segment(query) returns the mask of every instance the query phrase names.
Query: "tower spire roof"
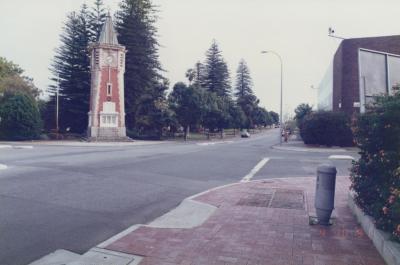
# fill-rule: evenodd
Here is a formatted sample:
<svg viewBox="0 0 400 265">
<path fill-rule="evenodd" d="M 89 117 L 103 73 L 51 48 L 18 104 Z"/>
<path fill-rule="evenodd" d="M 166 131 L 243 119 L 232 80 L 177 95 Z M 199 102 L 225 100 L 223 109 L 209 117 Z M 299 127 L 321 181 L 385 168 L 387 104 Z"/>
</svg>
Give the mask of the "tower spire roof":
<svg viewBox="0 0 400 265">
<path fill-rule="evenodd" d="M 117 37 L 117 34 L 114 27 L 113 22 L 109 11 L 108 14 L 106 18 L 106 20 L 102 28 L 99 39 L 98 43 L 102 44 L 119 45 Z"/>
</svg>

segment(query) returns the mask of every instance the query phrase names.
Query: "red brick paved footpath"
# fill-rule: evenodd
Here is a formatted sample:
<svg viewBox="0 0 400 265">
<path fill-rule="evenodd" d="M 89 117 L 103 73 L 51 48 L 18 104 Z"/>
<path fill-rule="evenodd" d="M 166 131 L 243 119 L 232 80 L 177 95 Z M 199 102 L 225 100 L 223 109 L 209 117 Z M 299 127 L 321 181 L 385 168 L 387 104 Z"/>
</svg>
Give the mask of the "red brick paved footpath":
<svg viewBox="0 0 400 265">
<path fill-rule="evenodd" d="M 312 265 L 379 265 L 385 263 L 357 222 L 347 205 L 347 198 L 350 182 L 348 177 L 338 177 L 337 182 L 334 217 L 336 217 L 334 226 L 326 227 L 317 225 L 309 226 L 309 215 L 315 215 L 314 205 L 315 177 L 303 178 L 271 179 L 237 184 L 212 191 L 194 198 L 194 200 L 213 205 L 219 208 L 201 226 L 190 229 L 173 229 L 142 227 L 113 243 L 106 248 L 112 250 L 138 255 L 145 257 L 139 265 L 226 265 L 230 264 L 245 265 L 293 265 L 297 264 Z"/>
</svg>

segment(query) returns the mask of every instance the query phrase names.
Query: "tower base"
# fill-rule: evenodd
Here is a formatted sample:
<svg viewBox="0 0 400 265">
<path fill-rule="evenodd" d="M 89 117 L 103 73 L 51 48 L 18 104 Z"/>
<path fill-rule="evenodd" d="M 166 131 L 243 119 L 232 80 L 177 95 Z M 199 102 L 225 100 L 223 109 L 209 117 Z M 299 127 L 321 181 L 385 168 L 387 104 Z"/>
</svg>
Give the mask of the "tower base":
<svg viewBox="0 0 400 265">
<path fill-rule="evenodd" d="M 94 142 L 97 141 L 107 141 L 111 142 L 124 141 L 124 142 L 129 141 L 133 141 L 132 139 L 126 136 L 126 128 L 124 127 L 89 127 L 88 130 L 88 141 Z"/>
</svg>

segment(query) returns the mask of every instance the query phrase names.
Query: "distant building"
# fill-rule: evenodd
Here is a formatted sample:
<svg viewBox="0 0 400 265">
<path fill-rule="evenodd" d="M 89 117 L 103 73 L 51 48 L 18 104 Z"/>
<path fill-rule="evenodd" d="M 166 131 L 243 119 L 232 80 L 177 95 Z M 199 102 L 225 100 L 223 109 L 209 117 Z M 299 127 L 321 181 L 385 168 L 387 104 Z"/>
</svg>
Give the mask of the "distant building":
<svg viewBox="0 0 400 265">
<path fill-rule="evenodd" d="M 91 55 L 91 87 L 90 106 L 88 130 L 88 137 L 92 140 L 120 140 L 126 138 L 125 116 L 124 97 L 124 85 L 125 57 L 126 51 L 124 46 L 119 45 L 113 23 L 109 14 L 102 29 L 98 42 L 90 45 L 89 48 Z"/>
<path fill-rule="evenodd" d="M 383 37 L 357 38 L 343 40 L 336 52 L 332 62 L 318 88 L 318 110 L 324 110 L 343 111 L 350 114 L 355 113 L 364 112 L 366 105 L 372 102 L 377 95 L 390 94 L 394 85 L 400 84 L 400 36 L 385 36 Z"/>
</svg>

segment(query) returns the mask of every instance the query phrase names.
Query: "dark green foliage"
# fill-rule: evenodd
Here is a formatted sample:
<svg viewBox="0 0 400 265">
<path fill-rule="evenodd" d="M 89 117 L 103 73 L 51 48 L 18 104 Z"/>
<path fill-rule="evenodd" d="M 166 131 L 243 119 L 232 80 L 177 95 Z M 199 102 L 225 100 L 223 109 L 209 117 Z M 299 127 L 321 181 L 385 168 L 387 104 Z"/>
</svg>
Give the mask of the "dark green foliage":
<svg viewBox="0 0 400 265">
<path fill-rule="evenodd" d="M 229 99 L 220 97 L 215 93 L 213 92 L 209 92 L 204 94 L 204 103 L 205 111 L 202 124 L 212 132 L 214 132 L 217 130 L 221 130 L 225 128 L 229 125 L 231 118 L 229 112 Z"/>
<path fill-rule="evenodd" d="M 93 9 L 92 7 L 90 12 L 89 13 L 89 18 L 90 26 L 89 24 L 91 35 L 91 42 L 94 42 L 98 40 L 102 27 L 106 19 L 107 15 L 106 10 L 105 11 L 103 0 L 95 0 Z"/>
<path fill-rule="evenodd" d="M 270 116 L 269 112 L 264 108 L 257 106 L 256 106 L 253 111 L 252 116 L 253 123 L 258 126 L 264 126 L 262 127 L 268 126 L 274 124 L 272 123 L 272 119 Z"/>
<path fill-rule="evenodd" d="M 237 104 L 241 107 L 246 116 L 246 123 L 245 127 L 250 128 L 254 127 L 259 122 L 259 124 L 264 123 L 260 115 L 258 107 L 259 101 L 255 95 L 252 89 L 252 80 L 250 75 L 250 71 L 245 61 L 242 59 L 239 64 L 236 75 L 236 82 L 234 96 L 235 94 Z M 257 121 L 254 120 L 257 119 Z"/>
<path fill-rule="evenodd" d="M 269 115 L 271 119 L 273 125 L 274 124 L 278 124 L 279 122 L 279 114 L 273 111 L 269 111 Z"/>
<path fill-rule="evenodd" d="M 22 75 L 24 71 L 16 64 L 12 62 L 7 60 L 6 58 L 0 57 L 0 94 L 11 93 L 11 94 L 20 93 L 30 94 L 34 98 L 38 98 L 40 92 L 38 88 L 33 84 L 33 79 Z"/>
<path fill-rule="evenodd" d="M 168 87 L 168 83 L 163 84 L 155 84 L 152 90 L 150 90 L 145 93 L 141 95 L 139 101 L 141 104 L 137 106 L 135 117 L 136 115 L 135 122 L 136 121 L 134 129 L 142 139 L 147 138 L 157 139 L 161 139 L 163 132 L 163 128 L 169 126 L 173 123 L 172 113 L 169 108 L 168 103 L 166 99 L 165 92 Z"/>
<path fill-rule="evenodd" d="M 297 125 L 297 126 L 300 130 L 302 126 L 302 123 L 304 119 L 307 115 L 311 114 L 312 110 L 312 108 L 309 104 L 305 104 L 303 103 L 299 105 L 298 105 L 296 109 L 295 110 L 295 118 Z"/>
<path fill-rule="evenodd" d="M 359 117 L 354 126 L 354 132 L 357 145 L 360 149 L 360 160 L 354 161 L 351 171 L 352 189 L 356 192 L 355 199 L 358 205 L 369 215 L 375 219 L 377 227 L 391 233 L 396 240 L 400 242 L 400 94 L 379 98 L 373 109 Z"/>
<path fill-rule="evenodd" d="M 22 75 L 24 71 L 19 66 L 4 58 L 0 57 L 0 139 L 7 140 L 28 140 L 38 138 L 41 132 L 42 124 L 39 111 L 36 100 L 40 94 L 38 88 L 36 88 L 31 78 Z"/>
<path fill-rule="evenodd" d="M 233 101 L 230 105 L 229 109 L 229 113 L 231 117 L 231 123 L 229 127 L 233 128 L 237 128 L 241 129 L 246 127 L 247 123 L 248 124 L 246 115 L 243 111 L 241 107 L 234 102 Z"/>
<path fill-rule="evenodd" d="M 353 137 L 352 132 L 350 128 L 350 119 L 348 115 L 342 112 L 323 112 L 315 112 L 308 115 L 303 119 L 303 123 L 301 127 L 300 133 L 303 140 L 305 144 L 314 144 L 330 146 L 353 146 Z"/>
<path fill-rule="evenodd" d="M 250 71 L 245 60 L 242 59 L 239 63 L 238 70 L 237 68 L 236 82 L 235 91 L 234 95 L 238 98 L 240 98 L 244 97 L 248 95 L 254 95 L 254 94 L 252 90 L 252 80 L 250 75 Z"/>
<path fill-rule="evenodd" d="M 192 126 L 198 125 L 203 117 L 205 111 L 204 104 L 204 93 L 199 89 L 192 86 L 187 87 L 184 83 L 177 83 L 174 87 L 172 92 L 169 96 L 169 101 L 171 110 L 175 112 L 178 122 L 186 129 Z M 185 140 L 186 138 L 186 134 L 187 130 L 185 130 Z"/>
<path fill-rule="evenodd" d="M 252 82 L 249 70 L 245 61 L 241 60 L 237 71 L 235 93 L 236 100 L 232 99 L 231 94 L 230 79 L 227 65 L 222 57 L 221 52 L 216 42 L 214 40 L 206 55 L 206 59 L 204 64 L 199 62 L 195 64 L 194 68 L 187 70 L 186 75 L 190 84 L 189 88 L 184 83 L 179 83 L 174 87 L 174 91 L 170 96 L 171 107 L 175 112 L 178 120 L 181 125 L 185 127 L 189 126 L 200 125 L 212 132 L 218 131 L 222 132 L 224 128 L 252 128 L 256 126 L 264 126 L 271 125 L 277 117 L 258 105 L 259 101 L 252 91 Z"/>
<path fill-rule="evenodd" d="M 0 80 L 6 77 L 10 76 L 21 75 L 23 72 L 23 70 L 17 65 L 3 57 L 0 57 Z"/>
<path fill-rule="evenodd" d="M 29 95 L 21 93 L 11 94 L 7 93 L 2 97 L 0 99 L 0 139 L 5 140 L 30 140 L 39 138 L 42 126 L 42 124 L 38 107 L 34 98 Z"/>
<path fill-rule="evenodd" d="M 213 42 L 206 54 L 205 70 L 204 79 L 204 85 L 209 92 L 215 93 L 219 97 L 230 97 L 231 90 L 230 79 L 229 73 L 227 65 L 222 56 L 219 48 L 215 40 Z"/>
<path fill-rule="evenodd" d="M 123 0 L 120 4 L 120 9 L 116 15 L 117 30 L 119 34 L 118 41 L 126 47 L 128 51 L 126 57 L 125 90 L 126 123 L 129 129 L 141 130 L 144 124 L 148 127 L 149 122 L 153 121 L 157 123 L 162 123 L 157 117 L 161 118 L 160 113 L 156 106 L 160 100 L 165 101 L 165 90 L 168 88 L 163 85 L 167 82 L 161 75 L 162 69 L 159 60 L 158 51 L 159 45 L 156 38 L 157 30 L 154 25 L 156 21 L 156 12 L 150 0 Z M 145 105 L 150 103 L 150 107 Z"/>
<path fill-rule="evenodd" d="M 54 77 L 52 79 L 55 84 L 49 88 L 48 92 L 51 94 L 47 112 L 49 116 L 45 118 L 49 127 L 55 128 L 54 120 L 56 107 L 56 98 L 57 84 L 59 84 L 59 122 L 61 130 L 66 130 L 68 127 L 72 133 L 82 133 L 86 130 L 88 123 L 88 118 L 90 91 L 90 66 L 89 53 L 87 48 L 90 42 L 93 42 L 96 37 L 93 33 L 92 28 L 90 14 L 86 5 L 83 5 L 79 13 L 73 12 L 69 14 L 61 35 L 61 45 L 57 50 L 51 68 Z"/>
</svg>

